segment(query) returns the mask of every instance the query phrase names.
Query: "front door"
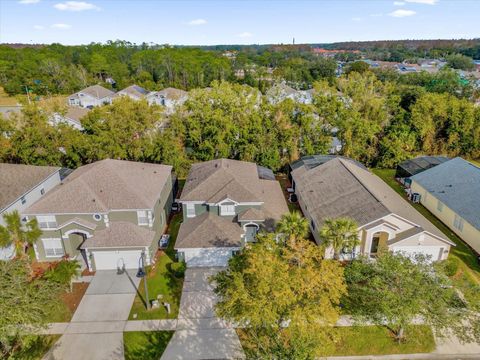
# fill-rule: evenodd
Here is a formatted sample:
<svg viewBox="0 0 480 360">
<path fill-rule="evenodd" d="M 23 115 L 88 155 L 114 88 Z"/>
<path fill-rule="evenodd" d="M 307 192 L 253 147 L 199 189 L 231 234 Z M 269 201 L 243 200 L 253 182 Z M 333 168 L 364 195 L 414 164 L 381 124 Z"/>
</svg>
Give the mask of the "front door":
<svg viewBox="0 0 480 360">
<path fill-rule="evenodd" d="M 371 256 L 375 256 L 377 255 L 380 239 L 380 237 L 376 235 L 374 237 L 373 235 L 371 246 L 370 254 Z"/>
<path fill-rule="evenodd" d="M 251 242 L 255 241 L 255 237 L 257 233 L 258 229 L 258 227 L 257 226 L 252 224 L 253 225 L 249 225 L 245 226 L 245 241 L 247 242 Z"/>
</svg>

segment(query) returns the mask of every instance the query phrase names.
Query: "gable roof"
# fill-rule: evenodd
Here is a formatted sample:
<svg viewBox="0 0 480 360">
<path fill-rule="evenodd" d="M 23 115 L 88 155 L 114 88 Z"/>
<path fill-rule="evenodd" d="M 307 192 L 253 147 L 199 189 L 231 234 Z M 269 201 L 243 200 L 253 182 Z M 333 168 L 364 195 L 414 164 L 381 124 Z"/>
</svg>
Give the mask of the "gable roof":
<svg viewBox="0 0 480 360">
<path fill-rule="evenodd" d="M 23 195 L 41 183 L 53 174 L 59 171 L 61 167 L 41 166 L 0 163 L 0 210 L 4 209 Z"/>
<path fill-rule="evenodd" d="M 88 114 L 91 110 L 88 108 L 84 108 L 76 106 L 69 106 L 65 115 L 65 118 L 67 118 L 76 122 L 80 125 L 81 123 L 81 119 Z"/>
<path fill-rule="evenodd" d="M 145 96 L 149 93 L 149 91 L 137 85 L 132 85 L 121 90 L 115 94 L 117 96 L 122 94 L 135 96 L 136 97 L 141 98 Z"/>
<path fill-rule="evenodd" d="M 174 100 L 178 100 L 184 98 L 188 96 L 188 92 L 180 89 L 169 87 L 170 88 L 165 88 L 155 93 L 166 98 Z"/>
<path fill-rule="evenodd" d="M 189 219 L 181 225 L 175 244 L 175 249 L 188 248 L 232 247 L 239 247 L 242 245 L 241 236 L 243 233 L 242 227 L 236 222 L 230 218 L 215 215 L 209 212 L 206 212 L 196 217 Z"/>
<path fill-rule="evenodd" d="M 322 226 L 326 218 L 334 218 L 346 216 L 355 219 L 360 227 L 390 214 L 396 215 L 418 226 L 444 241 L 449 242 L 443 233 L 439 230 L 381 179 L 366 169 L 357 165 L 354 161 L 339 157 L 330 160 L 312 169 L 305 171 L 305 166 L 291 172 L 295 182 L 295 188 L 305 203 L 310 214 L 318 227 Z"/>
<path fill-rule="evenodd" d="M 81 247 L 86 248 L 119 247 L 144 246 L 150 246 L 154 240 L 155 232 L 146 227 L 139 226 L 133 223 L 125 221 L 114 221 L 109 223 L 109 227 L 99 230 L 94 233 L 93 237 L 87 238 Z"/>
<path fill-rule="evenodd" d="M 152 209 L 167 181 L 172 171 L 172 166 L 128 161 L 107 159 L 78 168 L 44 197 L 26 210 L 25 214 L 57 214 L 64 213 L 68 214 L 106 212 L 112 210 L 135 209 Z"/>
<path fill-rule="evenodd" d="M 109 96 L 113 96 L 115 94 L 114 92 L 99 85 L 93 85 L 81 90 L 76 93 L 73 94 L 69 97 L 77 96 L 81 93 L 87 94 L 93 97 L 98 99 L 102 99 Z"/>
<path fill-rule="evenodd" d="M 473 226 L 480 230 L 480 168 L 461 158 L 457 157 L 418 174 L 414 175 L 411 179 L 423 187 L 432 195 L 447 206 Z"/>
</svg>

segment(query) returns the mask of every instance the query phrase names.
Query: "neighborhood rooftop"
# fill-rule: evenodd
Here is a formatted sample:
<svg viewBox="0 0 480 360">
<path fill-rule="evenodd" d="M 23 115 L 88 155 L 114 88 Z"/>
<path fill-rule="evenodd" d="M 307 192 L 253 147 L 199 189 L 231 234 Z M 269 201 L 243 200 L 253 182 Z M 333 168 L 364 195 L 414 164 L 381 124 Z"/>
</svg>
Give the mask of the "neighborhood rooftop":
<svg viewBox="0 0 480 360">
<path fill-rule="evenodd" d="M 421 156 L 412 159 L 406 160 L 398 164 L 397 169 L 397 175 L 403 177 L 408 177 L 419 173 L 426 170 L 443 163 L 449 160 L 449 158 L 444 156 Z"/>
<path fill-rule="evenodd" d="M 111 210 L 140 209 L 152 209 L 172 170 L 172 166 L 106 159 L 78 168 L 61 183 L 52 190 L 42 199 L 27 209 L 26 214 L 42 214 L 63 213 L 67 214 L 80 213 L 105 212 Z"/>
<path fill-rule="evenodd" d="M 412 179 L 419 184 L 431 194 L 476 228 L 480 230 L 480 168 L 461 158 L 457 157 L 428 170 L 413 176 Z"/>
<path fill-rule="evenodd" d="M 420 213 L 409 205 L 407 201 L 399 195 L 378 177 L 367 170 L 357 165 L 354 161 L 343 158 L 337 157 L 311 169 L 305 166 L 295 169 L 292 174 L 295 180 L 296 191 L 300 192 L 311 215 L 315 217 L 316 225 L 320 227 L 327 218 L 350 217 L 357 221 L 359 226 L 363 226 L 392 213 L 414 223 L 433 235 L 446 241 L 444 235 Z"/>
<path fill-rule="evenodd" d="M 72 95 L 77 95 L 80 93 L 84 93 L 92 96 L 98 99 L 102 99 L 106 97 L 111 96 L 115 94 L 114 92 L 99 85 L 94 85 L 86 88 Z"/>
<path fill-rule="evenodd" d="M 0 210 L 3 209 L 30 190 L 41 183 L 47 178 L 61 169 L 59 167 L 41 166 L 0 163 Z"/>
</svg>

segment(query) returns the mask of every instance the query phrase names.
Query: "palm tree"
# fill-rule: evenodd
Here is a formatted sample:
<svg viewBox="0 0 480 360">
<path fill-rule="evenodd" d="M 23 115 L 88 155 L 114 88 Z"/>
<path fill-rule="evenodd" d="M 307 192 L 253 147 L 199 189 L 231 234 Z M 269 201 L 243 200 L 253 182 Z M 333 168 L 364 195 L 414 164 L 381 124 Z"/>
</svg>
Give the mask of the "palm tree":
<svg viewBox="0 0 480 360">
<path fill-rule="evenodd" d="M 22 225 L 22 223 L 19 212 L 16 210 L 3 216 L 6 226 L 0 226 L 0 247 L 7 247 L 13 244 L 17 257 L 23 258 L 25 255 L 26 246 L 34 244 L 38 239 L 42 233 L 38 226 L 37 220 L 33 219 Z"/>
<path fill-rule="evenodd" d="M 326 247 L 332 247 L 334 251 L 334 258 L 338 260 L 340 256 L 340 252 L 345 249 L 351 251 L 360 243 L 358 236 L 358 226 L 355 220 L 347 217 L 342 217 L 335 219 L 326 219 L 319 233 L 321 239 L 324 243 Z"/>
<path fill-rule="evenodd" d="M 277 231 L 289 237 L 290 242 L 293 242 L 298 239 L 303 239 L 307 237 L 309 233 L 309 223 L 307 219 L 303 217 L 301 213 L 296 211 L 283 215 L 277 226 Z"/>
</svg>

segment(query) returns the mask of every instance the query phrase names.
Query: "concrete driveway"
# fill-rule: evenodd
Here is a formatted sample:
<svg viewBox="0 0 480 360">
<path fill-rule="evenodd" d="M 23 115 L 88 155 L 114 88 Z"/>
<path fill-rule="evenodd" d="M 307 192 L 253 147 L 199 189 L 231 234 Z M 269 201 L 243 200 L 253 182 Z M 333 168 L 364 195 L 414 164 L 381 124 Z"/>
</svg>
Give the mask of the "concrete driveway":
<svg viewBox="0 0 480 360">
<path fill-rule="evenodd" d="M 74 360 L 88 360 L 99 359 L 103 360 L 124 359 L 123 338 L 123 331 L 118 331 L 117 327 L 122 327 L 127 319 L 139 285 L 140 279 L 135 277 L 135 271 L 131 270 L 119 275 L 113 270 L 111 271 L 97 271 L 75 313 L 65 333 L 53 347 L 44 359 L 53 360 L 61 360 L 65 359 Z M 92 327 L 98 324 L 99 333 L 92 334 Z M 107 333 L 105 329 L 111 329 Z"/>
<path fill-rule="evenodd" d="M 179 359 L 183 360 L 216 359 L 240 359 L 245 357 L 235 330 L 222 320 L 215 316 L 214 308 L 217 298 L 213 292 L 213 287 L 208 280 L 211 276 L 222 270 L 222 268 L 190 268 L 186 270 L 176 331 L 162 356 L 161 360 Z"/>
</svg>

